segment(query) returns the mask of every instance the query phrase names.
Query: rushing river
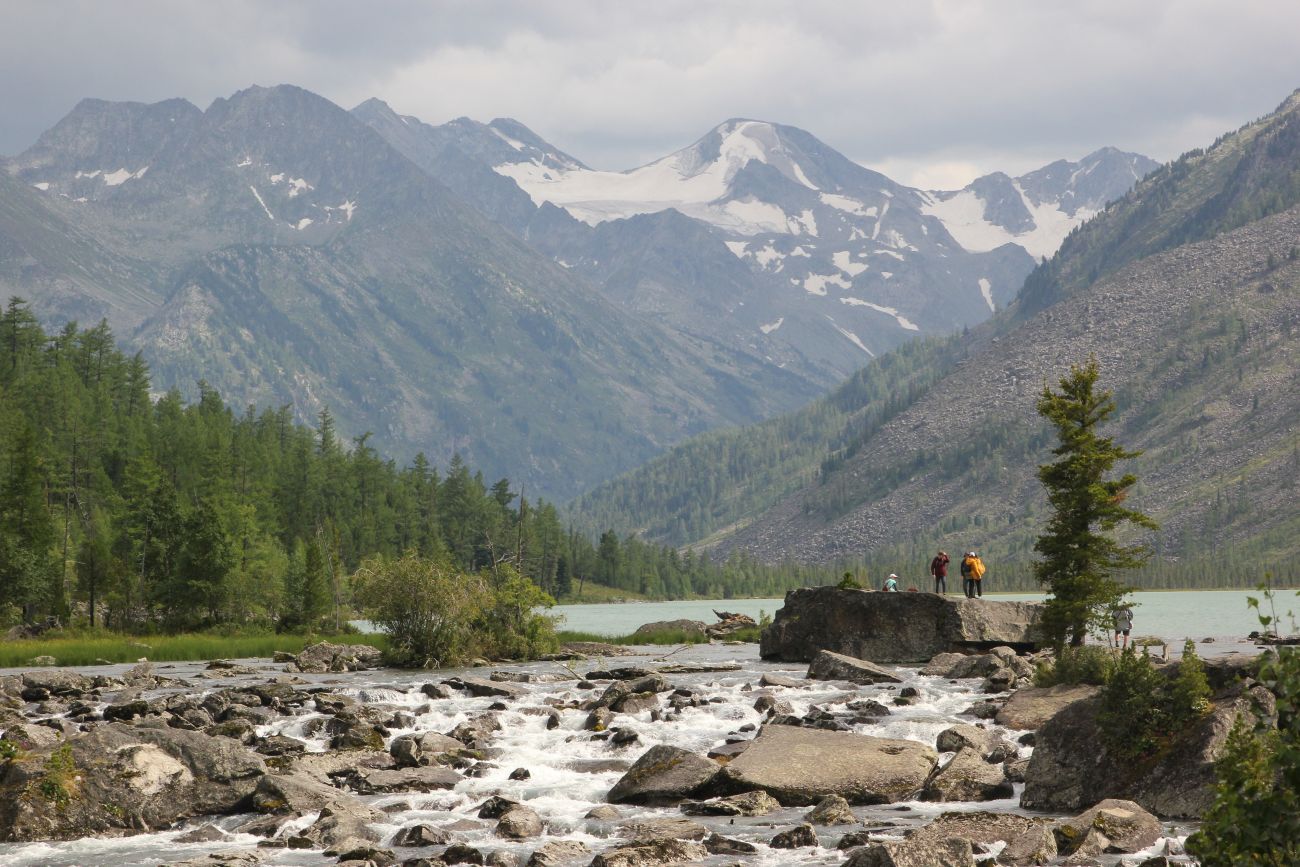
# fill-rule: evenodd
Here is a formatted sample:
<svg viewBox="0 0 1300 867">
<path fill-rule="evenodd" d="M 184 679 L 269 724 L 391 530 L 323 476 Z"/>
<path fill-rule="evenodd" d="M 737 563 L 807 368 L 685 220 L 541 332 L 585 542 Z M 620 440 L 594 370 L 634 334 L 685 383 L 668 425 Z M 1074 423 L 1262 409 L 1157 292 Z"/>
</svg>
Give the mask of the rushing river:
<svg viewBox="0 0 1300 867">
<path fill-rule="evenodd" d="M 761 674 L 775 671 L 802 680 L 806 665 L 761 662 L 755 645 L 716 645 L 638 650 L 641 655 L 573 663 L 577 672 L 615 665 L 654 666 L 671 653 L 668 663 L 737 664 L 737 670 L 670 674 L 670 682 L 708 700 L 670 721 L 651 721 L 650 710 L 620 717 L 617 724 L 635 729 L 640 740 L 620 748 L 583 730 L 586 711 L 562 710 L 559 727 L 548 731 L 542 711 L 550 704 L 591 697 L 592 691 L 579 689 L 571 671 L 559 662 L 497 666 L 504 671 L 556 676 L 553 682 L 521 683 L 527 694 L 507 701 L 490 768 L 482 776 L 465 778 L 450 791 L 365 797 L 389 816 L 381 830 L 387 844 L 404 825 L 421 822 L 452 830 L 454 837 L 490 853 L 502 849 L 526 858 L 549 838 L 581 841 L 594 853 L 617 843 L 617 822 L 640 818 L 681 816 L 677 808 L 617 807 L 623 818 L 612 823 L 584 818 L 588 811 L 602 803 L 622 772 L 591 760 L 631 762 L 654 744 L 668 743 L 702 753 L 762 721 L 753 706 Z M 216 851 L 256 849 L 259 838 L 233 831 L 249 816 L 189 822 L 182 828 L 115 839 L 87 839 L 69 842 L 0 845 L 0 863 L 12 867 L 71 867 L 75 865 L 158 865 Z M 917 667 L 899 667 L 904 684 L 849 687 L 853 698 L 875 698 L 891 707 L 892 715 L 854 727 L 861 734 L 910 739 L 933 746 L 940 731 L 957 721 L 975 721 L 962 712 L 982 697 L 979 680 L 952 681 L 920 675 Z M 390 738 L 413 732 L 446 732 L 500 700 L 464 696 L 431 700 L 419 686 L 469 671 L 413 672 L 382 670 L 362 673 L 305 675 L 299 688 L 323 687 L 373 704 L 413 714 L 412 727 L 392 730 Z M 757 855 L 711 857 L 706 864 L 834 865 L 845 858 L 834 846 L 849 827 L 818 828 L 819 848 L 774 850 L 765 845 L 775 834 L 798 824 L 808 808 L 793 808 L 756 818 L 696 818 L 720 834 L 758 844 Z M 991 802 L 938 804 L 919 801 L 853 809 L 868 829 L 893 837 L 948 810 L 1018 811 L 1017 798 Z M 515 842 L 494 837 L 494 822 L 476 819 L 477 807 L 492 794 L 501 794 L 534 807 L 548 826 L 545 838 Z M 819 703 L 845 700 L 846 684 L 804 680 L 797 687 L 765 689 L 803 714 Z M 308 705 L 257 729 L 260 735 L 282 734 L 302 739 L 311 751 L 325 751 L 325 741 L 308 733 L 322 715 Z M 335 862 L 318 851 L 262 848 L 263 864 L 319 866 Z M 216 689 L 282 674 L 282 667 L 255 660 L 259 673 L 220 681 L 192 679 L 194 691 Z M 220 828 L 225 836 L 217 842 L 179 843 L 178 837 L 207 823 Z M 199 674 L 203 664 L 158 665 L 158 673 L 189 680 Z M 906 685 L 919 689 L 920 700 L 910 706 L 892 707 L 892 697 Z M 434 856 L 441 847 L 397 850 L 399 859 Z M 310 814 L 278 832 L 281 839 L 312 822 Z M 1166 832 L 1174 839 L 1184 838 L 1189 828 L 1171 825 Z M 517 767 L 530 771 L 529 780 L 508 779 Z M 124 666 L 94 668 L 96 672 L 119 675 Z M 629 605 L 616 609 L 645 612 L 649 606 Z M 592 853 L 571 863 L 587 865 Z M 727 608 L 749 610 L 742 604 L 728 603 Z M 611 632 L 623 628 L 607 622 Z M 1151 852 L 1163 851 L 1163 840 Z"/>
</svg>

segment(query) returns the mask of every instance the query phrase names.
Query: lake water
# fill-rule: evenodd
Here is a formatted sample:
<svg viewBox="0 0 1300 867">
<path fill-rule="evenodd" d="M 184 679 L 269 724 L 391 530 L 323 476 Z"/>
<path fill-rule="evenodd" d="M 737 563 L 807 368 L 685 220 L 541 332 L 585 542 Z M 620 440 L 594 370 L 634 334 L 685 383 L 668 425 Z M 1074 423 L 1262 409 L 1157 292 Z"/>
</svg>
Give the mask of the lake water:
<svg viewBox="0 0 1300 867">
<path fill-rule="evenodd" d="M 1202 649 L 1205 655 L 1241 649 L 1248 633 L 1261 629 L 1255 612 L 1247 606 L 1247 596 L 1260 596 L 1257 591 L 1232 590 L 1228 591 L 1146 591 L 1133 594 L 1134 635 L 1161 637 L 1175 649 L 1180 649 L 1184 639 L 1189 637 L 1198 642 L 1207 637 L 1216 640 Z M 763 611 L 772 616 L 783 604 L 783 599 L 725 599 L 556 606 L 551 612 L 565 617 L 561 628 L 609 636 L 626 635 L 645 623 L 678 619 L 690 619 L 714 622 L 714 610 L 746 614 L 758 620 Z M 1287 610 L 1300 611 L 1300 601 L 1294 591 L 1284 589 L 1276 594 L 1277 614 L 1284 615 Z M 990 594 L 986 599 L 1016 601 L 1043 601 L 1043 594 Z M 1291 632 L 1289 623 L 1284 619 L 1282 632 Z"/>
</svg>

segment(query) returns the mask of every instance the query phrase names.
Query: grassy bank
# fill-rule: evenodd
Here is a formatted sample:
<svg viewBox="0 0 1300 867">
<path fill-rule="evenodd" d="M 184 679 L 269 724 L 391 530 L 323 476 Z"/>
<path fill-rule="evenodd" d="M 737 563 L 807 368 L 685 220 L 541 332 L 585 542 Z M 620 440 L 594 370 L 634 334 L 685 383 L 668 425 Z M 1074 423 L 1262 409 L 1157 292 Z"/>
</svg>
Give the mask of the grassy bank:
<svg viewBox="0 0 1300 867">
<path fill-rule="evenodd" d="M 325 641 L 386 647 L 387 636 L 379 634 L 316 635 L 262 634 L 229 636 L 201 633 L 171 635 L 129 636 L 106 634 L 29 639 L 0 642 L 0 668 L 31 668 L 31 660 L 39 656 L 53 656 L 59 666 L 85 666 L 105 662 L 114 663 L 133 662 L 143 657 L 155 662 L 167 662 L 258 657 L 271 657 L 275 651 L 297 653 L 310 644 Z"/>
</svg>

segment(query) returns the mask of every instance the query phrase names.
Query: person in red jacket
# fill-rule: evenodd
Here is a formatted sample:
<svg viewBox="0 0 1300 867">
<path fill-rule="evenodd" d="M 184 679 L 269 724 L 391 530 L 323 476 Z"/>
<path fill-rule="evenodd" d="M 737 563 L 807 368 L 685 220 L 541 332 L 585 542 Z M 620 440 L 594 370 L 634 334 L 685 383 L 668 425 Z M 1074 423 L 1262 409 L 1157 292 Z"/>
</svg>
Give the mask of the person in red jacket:
<svg viewBox="0 0 1300 867">
<path fill-rule="evenodd" d="M 950 560 L 946 553 L 940 550 L 932 560 L 930 566 L 930 573 L 934 579 L 935 587 L 934 592 L 939 593 L 946 594 L 946 579 L 947 571 Z"/>
</svg>

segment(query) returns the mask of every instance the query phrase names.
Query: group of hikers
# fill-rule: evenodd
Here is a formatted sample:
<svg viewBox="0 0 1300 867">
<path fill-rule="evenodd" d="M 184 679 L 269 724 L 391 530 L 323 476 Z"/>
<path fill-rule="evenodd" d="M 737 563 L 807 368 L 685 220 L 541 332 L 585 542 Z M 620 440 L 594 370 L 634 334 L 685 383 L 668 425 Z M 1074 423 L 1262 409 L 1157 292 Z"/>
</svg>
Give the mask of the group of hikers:
<svg viewBox="0 0 1300 867">
<path fill-rule="evenodd" d="M 982 597 L 982 580 L 986 572 L 986 567 L 976 551 L 967 551 L 962 557 L 960 564 L 963 592 L 967 598 Z M 1134 614 L 1128 605 L 1123 604 L 1112 611 L 1115 635 L 1115 645 L 1127 648 Z M 950 560 L 946 552 L 939 550 L 930 563 L 930 574 L 934 581 L 934 593 L 947 594 L 946 581 Z M 899 575 L 891 572 L 880 589 L 886 592 L 899 592 Z"/>
<path fill-rule="evenodd" d="M 963 592 L 969 598 L 982 597 L 982 580 L 986 572 L 986 568 L 976 551 L 969 551 L 963 555 L 960 564 Z M 946 552 L 940 550 L 930 562 L 930 574 L 934 581 L 934 593 L 947 594 L 946 581 L 950 560 Z M 892 572 L 887 578 L 881 588 L 884 592 L 899 592 L 899 576 Z"/>
</svg>

